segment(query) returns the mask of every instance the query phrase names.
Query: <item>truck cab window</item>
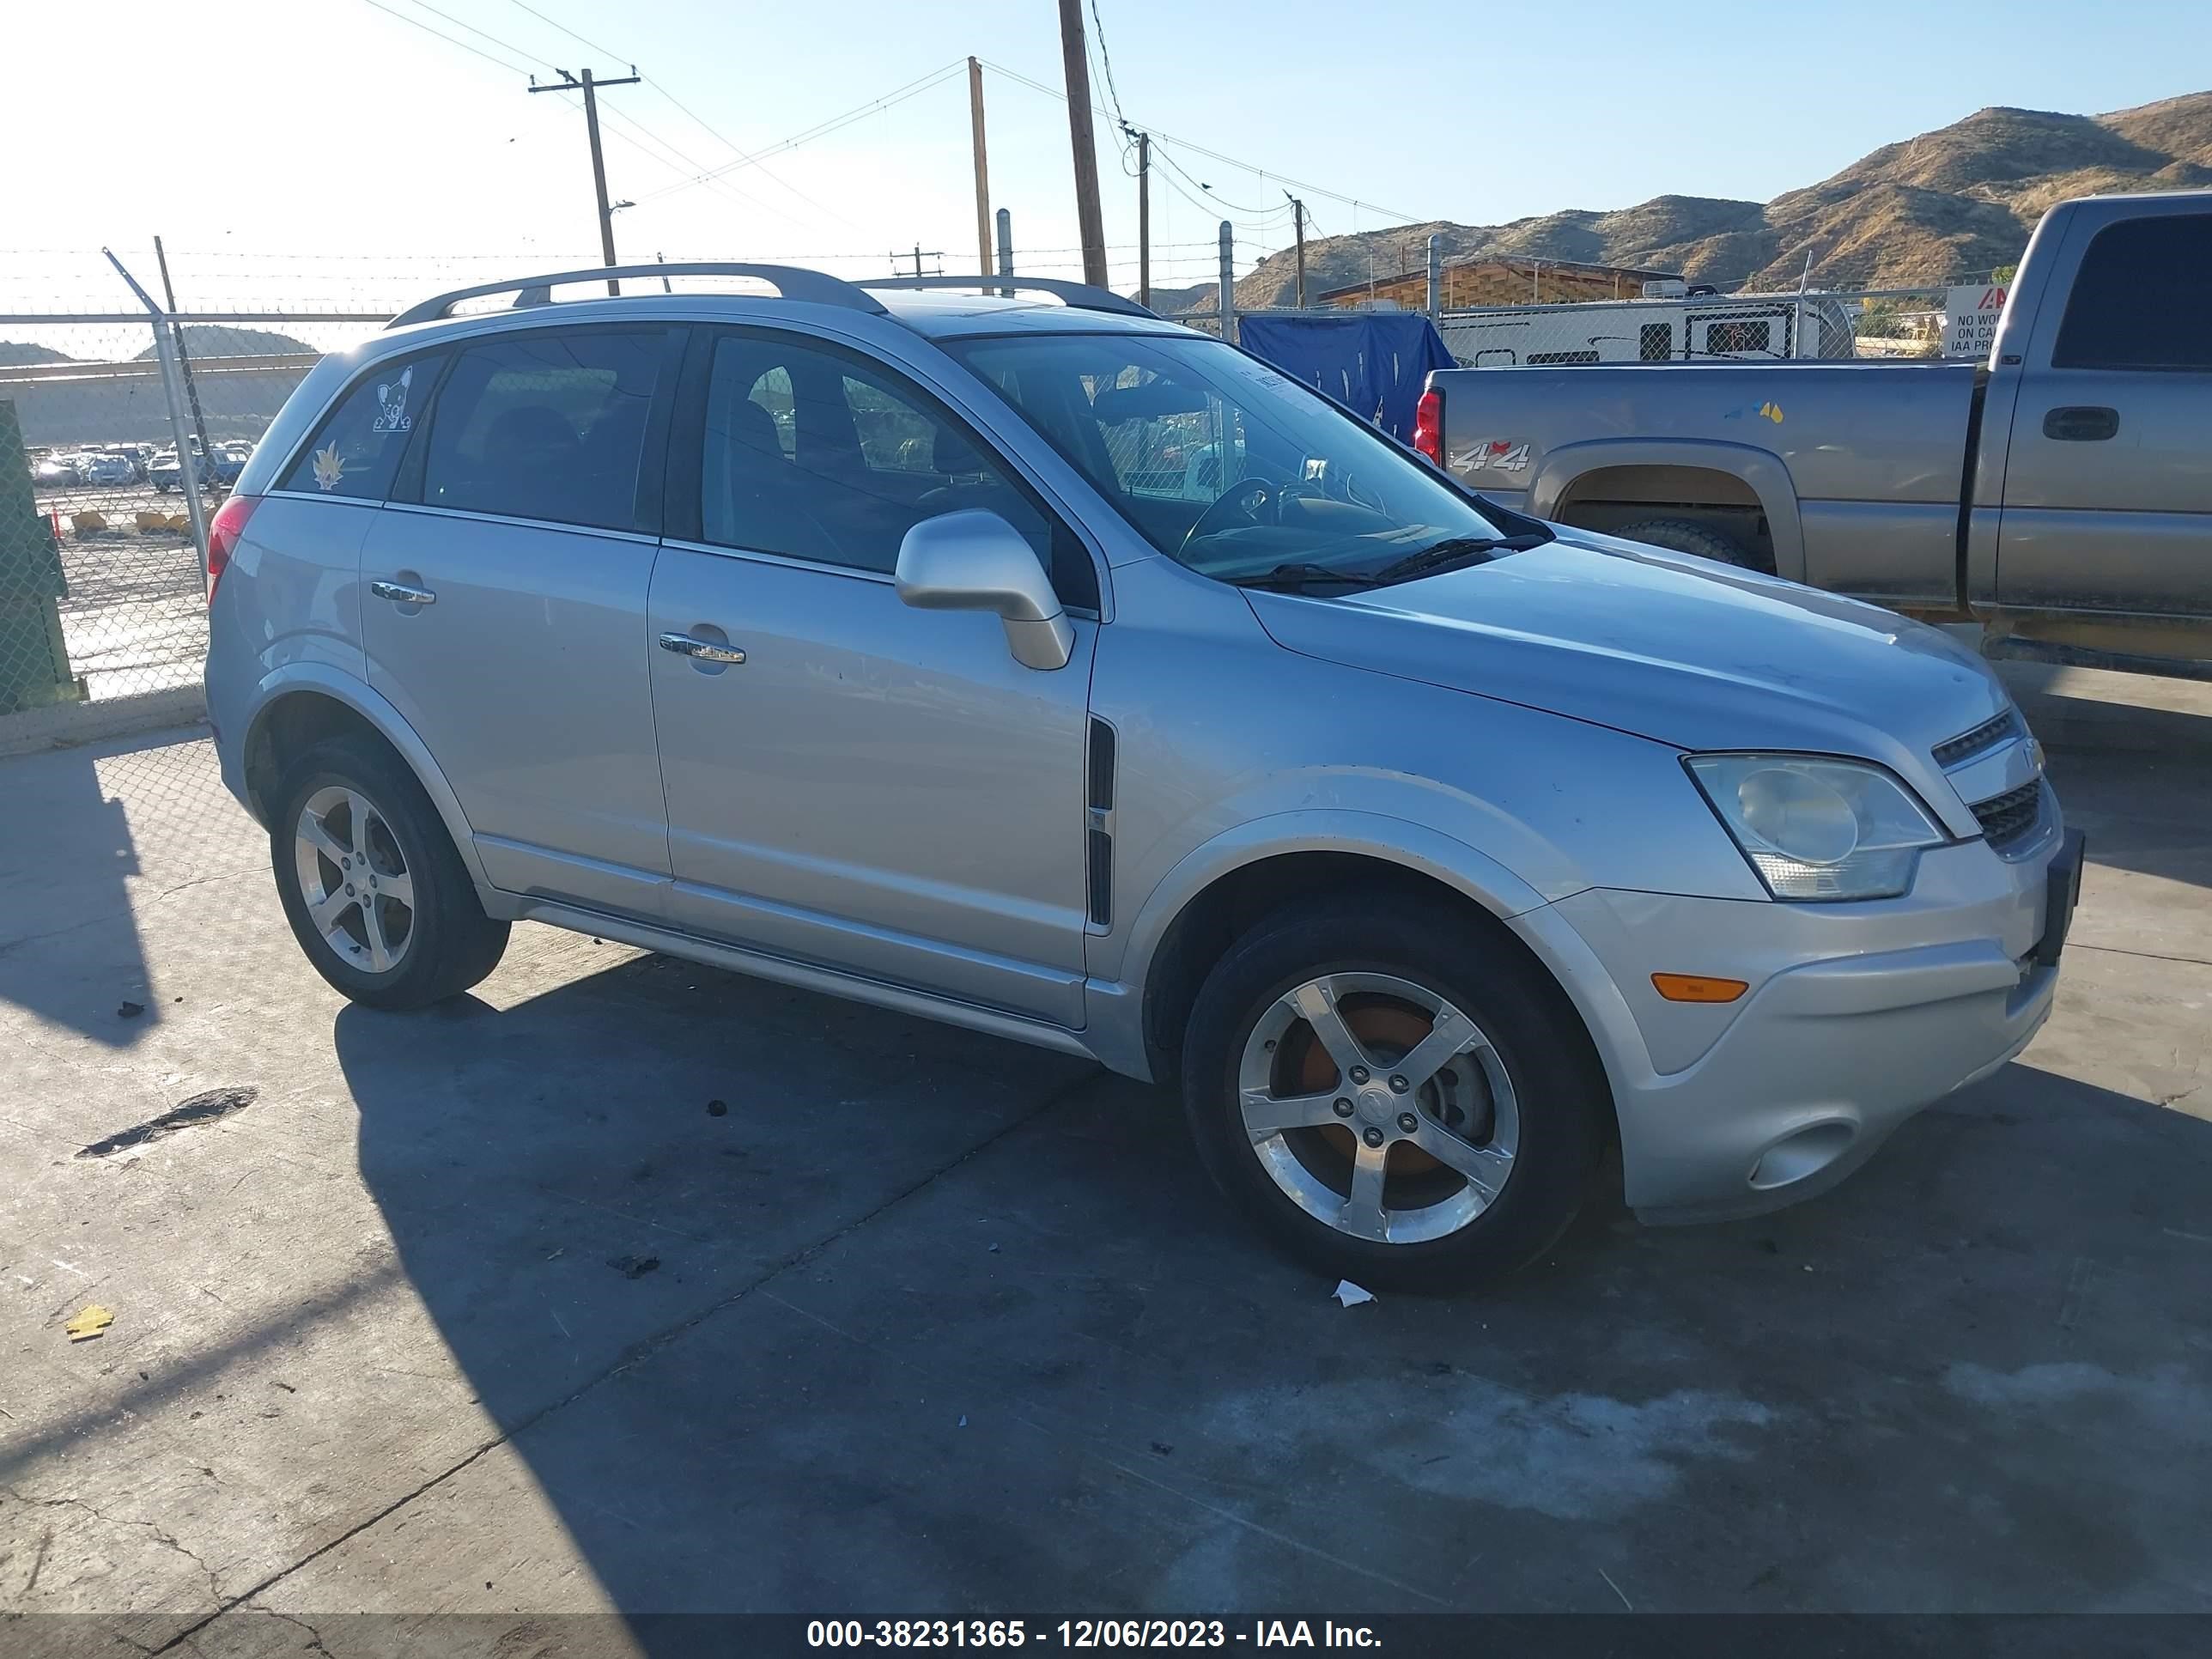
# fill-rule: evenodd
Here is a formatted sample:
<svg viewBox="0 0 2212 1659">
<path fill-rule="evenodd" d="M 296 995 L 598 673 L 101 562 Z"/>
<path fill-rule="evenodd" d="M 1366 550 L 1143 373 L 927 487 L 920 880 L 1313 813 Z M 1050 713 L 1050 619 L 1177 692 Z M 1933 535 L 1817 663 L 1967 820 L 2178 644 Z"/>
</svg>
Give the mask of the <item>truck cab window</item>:
<svg viewBox="0 0 2212 1659">
<path fill-rule="evenodd" d="M 2108 226 L 2094 236 L 2082 258 L 2070 293 L 2052 357 L 2053 368 L 2142 370 L 2212 370 L 2212 214 L 2175 214 L 2126 221 Z"/>
</svg>

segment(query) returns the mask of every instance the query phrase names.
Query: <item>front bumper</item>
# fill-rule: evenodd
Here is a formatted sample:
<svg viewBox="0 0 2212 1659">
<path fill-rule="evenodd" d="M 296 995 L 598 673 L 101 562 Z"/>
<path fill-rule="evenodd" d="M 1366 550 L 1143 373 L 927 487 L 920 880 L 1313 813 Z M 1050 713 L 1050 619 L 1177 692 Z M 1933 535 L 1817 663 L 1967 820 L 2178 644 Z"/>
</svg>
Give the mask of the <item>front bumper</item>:
<svg viewBox="0 0 2212 1659">
<path fill-rule="evenodd" d="M 2052 914 L 2047 872 L 2068 844 L 2055 826 L 2029 856 L 2006 860 L 1978 842 L 1926 854 L 1914 893 L 1900 900 L 1830 906 L 1710 900 L 1594 890 L 1516 920 L 1529 943 L 1553 963 L 1587 1018 L 1614 1091 L 1627 1201 L 1647 1221 L 1718 1219 L 1775 1209 L 1830 1188 L 1866 1161 L 1903 1121 L 1934 1101 L 1997 1069 L 2027 1045 L 2051 1011 L 2058 969 L 2036 958 Z M 1734 1005 L 1668 1004 L 1651 987 L 1654 971 L 1745 979 L 1752 988 Z"/>
</svg>

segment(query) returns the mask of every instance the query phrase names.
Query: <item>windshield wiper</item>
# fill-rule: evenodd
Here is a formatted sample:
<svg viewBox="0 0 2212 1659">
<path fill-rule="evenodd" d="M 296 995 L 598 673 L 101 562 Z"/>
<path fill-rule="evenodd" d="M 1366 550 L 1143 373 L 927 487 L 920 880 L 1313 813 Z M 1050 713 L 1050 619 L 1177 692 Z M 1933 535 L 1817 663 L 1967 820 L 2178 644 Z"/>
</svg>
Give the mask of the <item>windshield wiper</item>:
<svg viewBox="0 0 2212 1659">
<path fill-rule="evenodd" d="M 1527 550 L 1553 539 L 1549 532 L 1534 532 L 1500 538 L 1448 538 L 1372 572 L 1376 582 L 1397 582 L 1474 562 L 1492 552 Z"/>
<path fill-rule="evenodd" d="M 1230 586 L 1277 591 L 1296 591 L 1307 586 L 1323 583 L 1354 586 L 1370 586 L 1376 578 L 1366 573 L 1335 569 L 1308 562 L 1279 564 L 1265 572 L 1221 579 Z"/>
</svg>

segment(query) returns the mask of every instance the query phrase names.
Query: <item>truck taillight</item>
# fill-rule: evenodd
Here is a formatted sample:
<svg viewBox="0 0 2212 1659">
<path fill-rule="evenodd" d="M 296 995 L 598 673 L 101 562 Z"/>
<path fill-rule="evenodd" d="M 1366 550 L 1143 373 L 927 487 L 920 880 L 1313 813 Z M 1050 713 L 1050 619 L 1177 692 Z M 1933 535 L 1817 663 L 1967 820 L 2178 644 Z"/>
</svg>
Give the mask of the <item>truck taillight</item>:
<svg viewBox="0 0 2212 1659">
<path fill-rule="evenodd" d="M 225 501 L 208 524 L 208 549 L 206 578 L 207 601 L 211 607 L 218 583 L 259 499 L 254 496 L 233 494 Z"/>
<path fill-rule="evenodd" d="M 1431 388 L 1424 391 L 1417 405 L 1412 444 L 1418 452 L 1441 469 L 1444 464 L 1442 441 L 1443 402 L 1440 392 Z"/>
</svg>

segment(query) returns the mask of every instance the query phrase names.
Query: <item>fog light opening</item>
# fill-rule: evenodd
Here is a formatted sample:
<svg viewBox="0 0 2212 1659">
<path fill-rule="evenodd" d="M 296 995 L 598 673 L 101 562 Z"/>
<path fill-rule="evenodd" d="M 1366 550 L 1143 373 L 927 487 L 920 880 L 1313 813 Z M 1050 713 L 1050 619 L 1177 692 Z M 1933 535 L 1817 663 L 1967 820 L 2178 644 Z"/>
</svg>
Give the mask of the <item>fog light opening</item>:
<svg viewBox="0 0 2212 1659">
<path fill-rule="evenodd" d="M 1772 1190 L 1797 1183 L 1820 1172 L 1844 1152 L 1856 1138 L 1857 1126 L 1845 1120 L 1828 1120 L 1796 1131 L 1769 1146 L 1753 1166 L 1747 1184 L 1755 1190 Z"/>
</svg>

